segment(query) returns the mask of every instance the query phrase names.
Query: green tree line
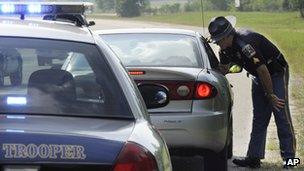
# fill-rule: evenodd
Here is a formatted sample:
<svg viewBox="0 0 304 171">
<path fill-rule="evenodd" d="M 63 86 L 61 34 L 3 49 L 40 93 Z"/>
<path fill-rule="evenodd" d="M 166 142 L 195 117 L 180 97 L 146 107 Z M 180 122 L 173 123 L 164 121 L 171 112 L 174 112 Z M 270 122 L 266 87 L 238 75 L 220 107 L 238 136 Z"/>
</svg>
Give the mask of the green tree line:
<svg viewBox="0 0 304 171">
<path fill-rule="evenodd" d="M 241 5 L 239 10 L 242 11 L 281 11 L 298 10 L 299 8 L 299 2 L 304 0 L 241 0 Z"/>
<path fill-rule="evenodd" d="M 183 4 L 176 3 L 172 4 L 164 4 L 159 7 L 152 8 L 151 5 L 150 0 L 95 0 L 97 4 L 99 9 L 105 12 L 116 12 L 119 16 L 126 17 L 132 17 L 141 15 L 143 13 L 155 14 L 174 13 L 186 11 L 186 12 L 193 11 L 201 11 L 201 0 L 188 0 L 187 3 Z M 304 0 L 240 0 L 240 7 L 235 7 L 235 0 L 202 0 L 203 2 L 204 10 L 209 10 L 232 11 L 297 11 L 299 10 L 302 17 L 304 17 Z"/>
<path fill-rule="evenodd" d="M 301 13 L 302 18 L 304 18 L 304 0 L 299 0 L 300 13 Z"/>
<path fill-rule="evenodd" d="M 139 16 L 142 12 L 143 11 L 150 6 L 150 1 L 148 0 L 96 0 L 96 3 L 99 9 L 105 12 L 116 12 L 119 16 L 126 17 L 130 17 Z"/>
</svg>

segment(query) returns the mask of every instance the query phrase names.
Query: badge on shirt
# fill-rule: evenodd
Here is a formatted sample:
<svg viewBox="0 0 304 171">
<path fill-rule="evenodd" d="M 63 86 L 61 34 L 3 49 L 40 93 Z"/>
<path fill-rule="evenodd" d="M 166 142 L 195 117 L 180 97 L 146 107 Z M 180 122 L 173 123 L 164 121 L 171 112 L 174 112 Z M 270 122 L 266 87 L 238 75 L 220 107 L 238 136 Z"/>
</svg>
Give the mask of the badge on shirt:
<svg viewBox="0 0 304 171">
<path fill-rule="evenodd" d="M 246 45 L 242 48 L 242 50 L 243 54 L 249 58 L 253 57 L 256 53 L 255 49 L 249 44 L 248 44 Z"/>
</svg>

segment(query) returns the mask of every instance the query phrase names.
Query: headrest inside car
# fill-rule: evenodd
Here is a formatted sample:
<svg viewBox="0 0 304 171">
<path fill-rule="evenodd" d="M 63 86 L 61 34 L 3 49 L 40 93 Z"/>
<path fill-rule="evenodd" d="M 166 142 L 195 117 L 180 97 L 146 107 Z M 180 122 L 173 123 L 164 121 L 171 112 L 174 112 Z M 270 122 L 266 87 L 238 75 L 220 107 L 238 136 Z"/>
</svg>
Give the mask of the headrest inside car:
<svg viewBox="0 0 304 171">
<path fill-rule="evenodd" d="M 29 79 L 28 84 L 28 94 L 31 98 L 33 100 L 35 99 L 39 101 L 39 100 L 43 101 L 44 100 L 50 100 L 50 98 L 54 101 L 64 101 L 75 100 L 76 98 L 76 90 L 74 80 L 72 74 L 67 71 L 63 70 L 55 69 L 45 69 L 43 70 L 39 70 L 32 73 Z"/>
</svg>

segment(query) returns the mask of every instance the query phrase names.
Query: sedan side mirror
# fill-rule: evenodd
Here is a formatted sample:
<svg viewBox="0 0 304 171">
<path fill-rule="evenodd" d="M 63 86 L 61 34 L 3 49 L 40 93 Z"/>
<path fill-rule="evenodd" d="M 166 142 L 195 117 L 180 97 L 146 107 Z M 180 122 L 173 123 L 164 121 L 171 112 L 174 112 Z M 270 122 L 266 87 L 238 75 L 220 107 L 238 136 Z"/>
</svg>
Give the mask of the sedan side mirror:
<svg viewBox="0 0 304 171">
<path fill-rule="evenodd" d="M 142 84 L 138 85 L 139 90 L 145 102 L 147 108 L 149 109 L 158 108 L 166 106 L 169 102 L 169 91 L 164 86 L 160 85 L 147 83 L 148 84 Z"/>
<path fill-rule="evenodd" d="M 228 73 L 238 73 L 242 72 L 242 67 L 238 66 L 240 65 L 233 64 L 235 65 L 231 65 L 229 69 Z"/>
</svg>

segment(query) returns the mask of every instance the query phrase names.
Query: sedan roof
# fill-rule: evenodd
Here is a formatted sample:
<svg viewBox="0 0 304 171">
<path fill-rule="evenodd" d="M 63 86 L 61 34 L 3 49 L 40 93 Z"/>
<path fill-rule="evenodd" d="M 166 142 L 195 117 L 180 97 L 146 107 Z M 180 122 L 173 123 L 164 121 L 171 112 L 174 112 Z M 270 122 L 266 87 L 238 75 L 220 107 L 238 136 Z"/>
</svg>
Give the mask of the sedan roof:
<svg viewBox="0 0 304 171">
<path fill-rule="evenodd" d="M 118 34 L 127 33 L 134 34 L 147 33 L 151 33 L 170 34 L 182 34 L 192 36 L 196 36 L 197 32 L 190 30 L 181 29 L 165 28 L 134 28 L 132 29 L 119 29 L 103 30 L 99 30 L 94 32 L 97 34 Z"/>
</svg>

